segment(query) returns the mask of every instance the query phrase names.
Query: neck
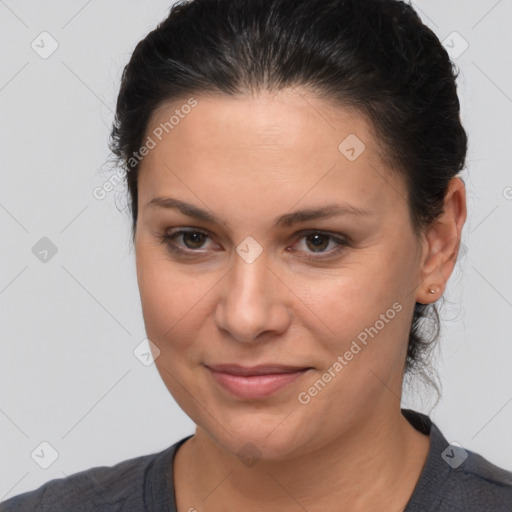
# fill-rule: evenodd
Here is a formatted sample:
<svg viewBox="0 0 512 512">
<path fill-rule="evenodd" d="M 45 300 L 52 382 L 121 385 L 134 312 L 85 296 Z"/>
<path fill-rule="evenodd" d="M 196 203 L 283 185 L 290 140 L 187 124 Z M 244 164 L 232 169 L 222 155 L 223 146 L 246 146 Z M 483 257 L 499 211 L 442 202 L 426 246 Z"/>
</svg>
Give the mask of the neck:
<svg viewBox="0 0 512 512">
<path fill-rule="evenodd" d="M 181 446 L 176 455 L 174 465 L 176 497 L 179 510 L 199 509 L 217 511 L 243 509 L 249 511 L 265 510 L 282 512 L 303 509 L 349 510 L 353 512 L 365 510 L 403 510 L 416 485 L 428 453 L 430 438 L 414 429 L 402 415 L 399 408 L 375 411 L 328 444 L 311 452 L 287 460 L 259 460 L 251 467 L 246 467 L 232 454 L 225 451 L 201 428 L 197 427 L 196 435 Z"/>
</svg>

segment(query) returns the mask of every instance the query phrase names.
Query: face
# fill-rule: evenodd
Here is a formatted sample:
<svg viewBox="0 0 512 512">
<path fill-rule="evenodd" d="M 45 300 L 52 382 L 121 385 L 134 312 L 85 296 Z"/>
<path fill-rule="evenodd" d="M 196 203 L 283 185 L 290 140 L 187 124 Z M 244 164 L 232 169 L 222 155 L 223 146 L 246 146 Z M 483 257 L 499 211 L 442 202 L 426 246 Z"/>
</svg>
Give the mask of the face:
<svg viewBox="0 0 512 512">
<path fill-rule="evenodd" d="M 255 444 L 263 458 L 284 459 L 324 447 L 342 434 L 361 429 L 370 417 L 385 416 L 391 408 L 398 408 L 408 337 L 420 272 L 421 248 L 412 231 L 403 179 L 385 167 L 370 125 L 357 113 L 334 106 L 297 89 L 273 94 L 261 93 L 253 97 L 195 97 L 195 106 L 186 109 L 187 99 L 167 105 L 154 113 L 146 133 L 155 143 L 141 161 L 138 189 L 138 216 L 135 241 L 137 274 L 147 335 L 155 346 L 156 366 L 168 390 L 190 418 L 220 446 L 235 454 L 248 442 Z M 172 129 L 161 130 L 177 109 Z"/>
</svg>

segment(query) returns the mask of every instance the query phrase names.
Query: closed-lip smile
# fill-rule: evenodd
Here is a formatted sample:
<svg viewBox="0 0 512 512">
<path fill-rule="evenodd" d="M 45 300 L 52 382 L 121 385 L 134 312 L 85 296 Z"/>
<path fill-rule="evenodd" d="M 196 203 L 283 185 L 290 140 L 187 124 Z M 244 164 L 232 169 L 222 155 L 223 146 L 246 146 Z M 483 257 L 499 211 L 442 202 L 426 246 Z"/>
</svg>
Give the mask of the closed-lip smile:
<svg viewBox="0 0 512 512">
<path fill-rule="evenodd" d="M 205 365 L 214 379 L 222 388 L 238 398 L 245 399 L 261 399 L 276 393 L 290 384 L 312 368 L 310 367 L 269 364 L 263 364 L 249 367 L 233 364 L 213 364 L 211 365 Z"/>
</svg>

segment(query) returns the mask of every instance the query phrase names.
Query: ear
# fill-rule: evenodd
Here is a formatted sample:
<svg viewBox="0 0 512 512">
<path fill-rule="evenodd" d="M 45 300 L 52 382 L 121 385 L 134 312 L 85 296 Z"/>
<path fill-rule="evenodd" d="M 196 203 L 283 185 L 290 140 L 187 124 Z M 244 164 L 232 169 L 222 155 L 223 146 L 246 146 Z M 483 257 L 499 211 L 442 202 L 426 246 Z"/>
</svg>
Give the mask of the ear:
<svg viewBox="0 0 512 512">
<path fill-rule="evenodd" d="M 444 292 L 446 285 L 455 265 L 460 245 L 461 232 L 467 216 L 466 201 L 466 194 L 464 182 L 459 177 L 454 177 L 449 182 L 443 205 L 443 211 L 424 234 L 422 262 L 420 272 L 420 283 L 416 290 L 416 301 L 425 304 L 431 303 L 437 300 Z"/>
</svg>

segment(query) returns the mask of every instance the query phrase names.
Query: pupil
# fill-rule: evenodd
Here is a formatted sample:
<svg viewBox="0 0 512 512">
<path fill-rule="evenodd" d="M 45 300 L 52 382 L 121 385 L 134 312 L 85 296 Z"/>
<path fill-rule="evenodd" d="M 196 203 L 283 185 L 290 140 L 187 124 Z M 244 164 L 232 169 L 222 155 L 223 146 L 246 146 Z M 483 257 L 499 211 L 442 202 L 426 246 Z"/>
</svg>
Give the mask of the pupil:
<svg viewBox="0 0 512 512">
<path fill-rule="evenodd" d="M 326 236 L 318 234 L 316 235 L 312 235 L 308 238 L 311 240 L 312 240 L 313 246 L 316 248 L 326 248 L 320 246 L 325 245 Z"/>
<path fill-rule="evenodd" d="M 205 236 L 201 233 L 193 232 L 195 233 L 189 233 L 185 234 L 185 237 L 189 237 L 191 239 L 192 247 L 193 248 L 198 248 L 193 245 L 195 244 L 199 244 L 200 246 L 203 240 L 202 241 L 202 237 Z"/>
</svg>

